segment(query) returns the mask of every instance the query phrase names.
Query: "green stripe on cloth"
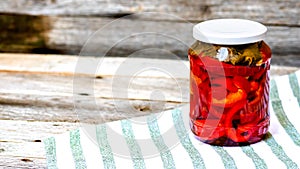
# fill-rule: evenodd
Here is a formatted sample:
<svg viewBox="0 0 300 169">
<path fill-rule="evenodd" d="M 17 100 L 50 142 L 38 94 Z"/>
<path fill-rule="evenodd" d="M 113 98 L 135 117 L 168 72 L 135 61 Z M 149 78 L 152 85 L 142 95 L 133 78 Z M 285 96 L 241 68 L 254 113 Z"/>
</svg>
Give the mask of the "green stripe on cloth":
<svg viewBox="0 0 300 169">
<path fill-rule="evenodd" d="M 83 169 L 87 168 L 86 165 L 85 157 L 84 157 L 80 141 L 80 132 L 78 128 L 77 130 L 71 131 L 70 134 L 70 145 L 76 169 Z"/>
<path fill-rule="evenodd" d="M 193 165 L 195 169 L 206 169 L 205 164 L 200 154 L 196 148 L 193 145 L 190 139 L 189 138 L 188 132 L 186 130 L 184 126 L 184 123 L 181 115 L 181 111 L 180 111 L 176 109 L 172 111 L 172 116 L 174 125 L 178 136 L 182 145 L 188 153 L 192 161 Z"/>
<path fill-rule="evenodd" d="M 268 132 L 266 135 L 266 139 L 264 139 L 264 140 L 268 145 L 271 149 L 273 153 L 274 154 L 276 155 L 278 159 L 282 161 L 286 166 L 289 169 L 298 169 L 298 168 L 297 164 L 290 159 L 286 154 L 284 150 L 276 141 L 273 137 L 271 133 Z"/>
<path fill-rule="evenodd" d="M 43 142 L 45 146 L 46 156 L 47 161 L 47 165 L 48 169 L 57 169 L 58 167 L 57 168 L 56 152 L 56 144 L 55 139 L 54 137 L 50 137 L 50 138 L 45 139 Z"/>
<path fill-rule="evenodd" d="M 151 137 L 157 148 L 159 152 L 165 169 L 172 169 L 176 168 L 175 165 L 172 155 L 165 143 L 161 134 L 156 117 L 157 116 L 152 115 L 147 118 L 148 128 L 150 132 Z"/>
<path fill-rule="evenodd" d="M 216 146 L 212 146 L 214 150 L 218 153 L 222 160 L 223 164 L 226 169 L 236 169 L 237 167 L 234 161 L 234 160 L 226 150 L 222 147 Z"/>
<path fill-rule="evenodd" d="M 107 133 L 106 126 L 105 124 L 101 124 L 96 126 L 96 132 L 97 140 L 99 147 L 100 152 L 102 156 L 102 158 L 104 169 L 115 169 L 116 167 L 113 155 L 112 150 L 107 138 Z"/>
<path fill-rule="evenodd" d="M 294 95 L 297 99 L 299 107 L 300 107 L 300 88 L 298 82 L 298 80 L 296 74 L 290 74 L 289 77 L 289 82 Z"/>
<path fill-rule="evenodd" d="M 141 154 L 141 149 L 139 145 L 135 139 L 135 138 L 132 127 L 131 122 L 127 120 L 121 120 L 122 131 L 125 139 L 128 146 L 133 163 L 133 167 L 136 169 L 142 169 L 146 168 L 145 165 L 144 159 L 142 153 Z"/>
<path fill-rule="evenodd" d="M 279 97 L 278 90 L 276 83 L 273 79 L 271 82 L 271 90 L 270 94 L 272 106 L 277 117 L 281 125 L 282 125 L 286 132 L 297 146 L 300 146 L 300 135 L 293 125 L 289 120 L 285 113 L 281 102 Z"/>
<path fill-rule="evenodd" d="M 251 158 L 253 162 L 255 165 L 256 169 L 264 169 L 268 168 L 264 160 L 258 156 L 258 155 L 251 146 L 242 146 L 241 148 L 244 153 L 250 158 Z"/>
</svg>

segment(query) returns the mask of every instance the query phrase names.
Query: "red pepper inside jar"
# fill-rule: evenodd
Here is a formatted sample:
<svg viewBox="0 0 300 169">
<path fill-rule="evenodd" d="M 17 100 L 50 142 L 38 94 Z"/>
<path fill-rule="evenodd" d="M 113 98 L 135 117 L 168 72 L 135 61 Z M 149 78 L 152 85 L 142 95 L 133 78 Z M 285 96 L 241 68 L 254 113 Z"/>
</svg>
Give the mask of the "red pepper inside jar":
<svg viewBox="0 0 300 169">
<path fill-rule="evenodd" d="M 266 35 L 267 29 L 264 25 L 254 21 L 239 19 L 216 19 L 202 22 L 194 26 L 193 37 L 197 40 L 190 48 L 188 52 L 190 63 L 190 123 L 191 129 L 195 136 L 201 141 L 212 145 L 229 146 L 234 146 L 251 144 L 262 140 L 267 132 L 270 123 L 268 101 L 269 103 L 269 74 L 271 54 L 271 50 L 267 44 L 263 41 Z"/>
</svg>

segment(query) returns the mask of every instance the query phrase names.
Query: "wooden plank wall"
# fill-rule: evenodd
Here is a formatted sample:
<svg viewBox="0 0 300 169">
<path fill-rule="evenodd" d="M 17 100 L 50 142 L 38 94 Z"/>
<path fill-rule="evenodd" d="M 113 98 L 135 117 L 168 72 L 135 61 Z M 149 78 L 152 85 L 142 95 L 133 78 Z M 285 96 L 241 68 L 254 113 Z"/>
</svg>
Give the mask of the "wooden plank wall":
<svg viewBox="0 0 300 169">
<path fill-rule="evenodd" d="M 192 33 L 192 26 L 197 23 L 204 20 L 218 18 L 243 18 L 258 21 L 268 26 L 269 32 L 266 40 L 273 49 L 273 64 L 281 65 L 300 66 L 300 61 L 299 57 L 300 49 L 300 0 L 194 0 L 190 1 L 176 0 L 142 0 L 138 1 L 134 0 L 130 1 L 124 0 L 2 0 L 0 3 L 0 36 L 1 40 L 0 45 L 0 52 L 50 53 L 71 54 L 79 54 L 83 46 L 90 36 L 94 35 L 88 46 L 82 54 L 85 55 L 98 55 L 107 54 L 111 56 L 127 56 L 133 53 L 137 56 L 148 57 L 171 57 L 171 52 L 182 58 L 186 58 L 186 51 L 189 44 L 193 42 Z M 136 33 L 150 32 L 159 32 L 159 35 L 147 34 L 132 34 Z M 142 49 L 156 48 L 160 50 L 144 50 Z M 157 12 L 156 14 L 143 12 Z M 92 34 L 99 30 L 97 34 Z"/>
</svg>

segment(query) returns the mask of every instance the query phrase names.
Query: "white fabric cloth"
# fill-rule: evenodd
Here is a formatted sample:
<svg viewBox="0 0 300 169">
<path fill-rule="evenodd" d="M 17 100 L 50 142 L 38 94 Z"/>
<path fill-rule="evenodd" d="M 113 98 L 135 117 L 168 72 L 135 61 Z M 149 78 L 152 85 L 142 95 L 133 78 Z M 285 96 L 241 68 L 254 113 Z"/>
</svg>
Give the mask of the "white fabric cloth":
<svg viewBox="0 0 300 169">
<path fill-rule="evenodd" d="M 271 122 L 267 138 L 262 141 L 248 146 L 236 147 L 221 147 L 205 144 L 195 139 L 189 128 L 188 119 L 188 105 L 172 110 L 163 112 L 159 114 L 125 120 L 117 121 L 99 125 L 95 125 L 83 126 L 77 130 L 67 133 L 49 138 L 44 141 L 47 158 L 48 168 L 86 168 L 90 169 L 103 168 L 180 168 L 197 168 L 216 169 L 226 168 L 230 169 L 235 168 L 243 168 L 247 169 L 254 168 L 300 168 L 300 106 L 300 70 L 292 74 L 276 77 L 271 81 L 270 104 L 270 112 Z"/>
</svg>

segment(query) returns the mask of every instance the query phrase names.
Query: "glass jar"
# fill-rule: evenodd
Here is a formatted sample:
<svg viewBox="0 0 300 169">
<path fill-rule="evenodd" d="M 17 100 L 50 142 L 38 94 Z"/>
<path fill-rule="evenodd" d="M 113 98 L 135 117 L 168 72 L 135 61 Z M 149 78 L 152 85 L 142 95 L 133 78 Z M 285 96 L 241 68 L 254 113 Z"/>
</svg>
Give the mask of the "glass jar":
<svg viewBox="0 0 300 169">
<path fill-rule="evenodd" d="M 269 74 L 271 54 L 271 49 L 263 40 L 268 29 L 263 25 L 253 21 L 238 19 L 217 19 L 203 22 L 194 26 L 193 35 L 196 41 L 190 48 L 188 52 L 190 63 L 190 123 L 191 129 L 197 139 L 208 144 L 226 146 L 234 146 L 251 144 L 262 140 L 267 132 L 270 123 L 268 101 L 269 103 Z"/>
</svg>

